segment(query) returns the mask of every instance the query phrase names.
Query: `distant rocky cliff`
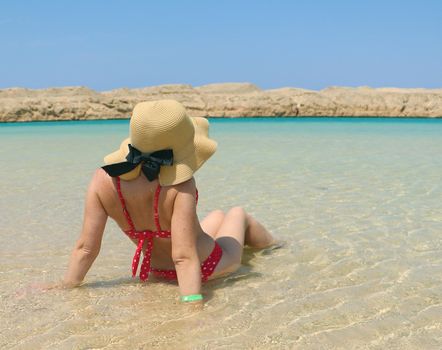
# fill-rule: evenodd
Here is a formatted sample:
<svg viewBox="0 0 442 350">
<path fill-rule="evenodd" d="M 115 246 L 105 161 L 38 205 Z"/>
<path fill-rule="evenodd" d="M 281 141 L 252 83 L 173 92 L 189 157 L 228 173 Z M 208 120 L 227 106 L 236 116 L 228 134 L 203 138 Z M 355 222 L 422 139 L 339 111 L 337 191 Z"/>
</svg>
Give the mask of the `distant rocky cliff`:
<svg viewBox="0 0 442 350">
<path fill-rule="evenodd" d="M 411 89 L 358 87 L 360 88 L 332 87 L 317 91 L 294 88 L 285 88 L 269 90 L 262 90 L 253 84 L 243 83 L 226 83 L 193 87 L 189 85 L 166 85 L 136 89 L 119 89 L 103 92 L 99 92 L 83 87 L 52 88 L 43 90 L 37 90 L 14 88 L 0 90 L 0 122 L 48 120 L 103 119 L 128 118 L 135 104 L 141 101 L 161 99 L 175 99 L 185 104 L 191 116 L 229 117 L 242 117 L 265 116 L 275 117 L 304 116 L 361 117 L 365 116 L 376 117 L 442 117 L 442 89 Z"/>
</svg>

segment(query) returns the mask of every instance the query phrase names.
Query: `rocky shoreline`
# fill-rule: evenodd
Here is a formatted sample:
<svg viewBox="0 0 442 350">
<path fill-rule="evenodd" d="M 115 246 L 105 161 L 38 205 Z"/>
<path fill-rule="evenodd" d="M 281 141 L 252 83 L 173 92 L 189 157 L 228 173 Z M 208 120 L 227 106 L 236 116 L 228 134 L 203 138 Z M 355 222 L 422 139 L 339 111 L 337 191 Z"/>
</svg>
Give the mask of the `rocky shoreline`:
<svg viewBox="0 0 442 350">
<path fill-rule="evenodd" d="M 99 92 L 83 87 L 68 87 L 37 90 L 18 88 L 0 89 L 0 122 L 10 122 L 68 120 L 117 119 L 128 118 L 135 104 L 141 101 L 172 98 L 184 103 L 191 116 L 222 117 L 300 117 L 304 116 L 353 117 L 407 117 L 442 118 L 442 89 L 416 89 L 360 87 L 356 88 L 340 87 L 331 87 L 318 91 L 295 88 L 286 88 L 263 90 L 251 83 L 225 83 L 194 87 L 182 84 L 166 85 L 136 89 L 121 89 Z"/>
</svg>

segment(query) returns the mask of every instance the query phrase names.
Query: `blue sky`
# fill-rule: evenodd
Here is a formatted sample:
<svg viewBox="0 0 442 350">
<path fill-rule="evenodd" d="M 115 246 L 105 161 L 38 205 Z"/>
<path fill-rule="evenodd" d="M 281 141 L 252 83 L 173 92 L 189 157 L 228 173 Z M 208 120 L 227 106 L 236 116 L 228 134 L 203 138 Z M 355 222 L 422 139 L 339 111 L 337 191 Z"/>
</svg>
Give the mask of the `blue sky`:
<svg viewBox="0 0 442 350">
<path fill-rule="evenodd" d="M 218 82 L 251 82 L 265 89 L 291 86 L 312 89 L 321 89 L 328 86 L 384 86 L 442 88 L 442 0 L 398 1 L 394 0 L 264 1 L 257 0 L 179 1 L 131 1 L 93 0 L 62 1 L 6 0 L 0 2 L 0 88 L 13 87 L 42 88 L 57 86 L 87 86 L 101 91 L 121 87 L 139 87 L 163 84 L 184 83 L 196 86 Z"/>
</svg>

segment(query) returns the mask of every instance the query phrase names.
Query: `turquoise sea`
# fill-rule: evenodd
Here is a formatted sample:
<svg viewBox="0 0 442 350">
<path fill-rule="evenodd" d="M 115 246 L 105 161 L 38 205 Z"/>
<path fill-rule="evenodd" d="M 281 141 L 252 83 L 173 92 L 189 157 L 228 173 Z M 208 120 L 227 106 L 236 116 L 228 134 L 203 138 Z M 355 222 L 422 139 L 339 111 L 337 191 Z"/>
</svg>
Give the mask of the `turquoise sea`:
<svg viewBox="0 0 442 350">
<path fill-rule="evenodd" d="M 64 273 L 70 252 L 81 228 L 84 194 L 93 171 L 102 164 L 102 157 L 118 148 L 120 142 L 128 133 L 128 121 L 47 122 L 0 124 L 0 153 L 1 167 L 0 190 L 0 349 L 363 349 L 441 349 L 442 342 L 442 119 L 383 119 L 313 118 L 283 119 L 211 119 L 210 135 L 219 143 L 219 150 L 196 175 L 200 196 L 199 217 L 214 209 L 241 205 L 262 221 L 274 234 L 288 243 L 279 250 L 246 251 L 241 269 L 229 277 L 207 283 L 203 290 L 207 300 L 203 310 L 188 309 L 178 302 L 177 285 L 162 282 L 140 283 L 129 276 L 134 247 L 114 223 L 108 222 L 101 252 L 82 287 L 72 290 L 38 290 L 36 284 L 58 280 Z"/>
</svg>

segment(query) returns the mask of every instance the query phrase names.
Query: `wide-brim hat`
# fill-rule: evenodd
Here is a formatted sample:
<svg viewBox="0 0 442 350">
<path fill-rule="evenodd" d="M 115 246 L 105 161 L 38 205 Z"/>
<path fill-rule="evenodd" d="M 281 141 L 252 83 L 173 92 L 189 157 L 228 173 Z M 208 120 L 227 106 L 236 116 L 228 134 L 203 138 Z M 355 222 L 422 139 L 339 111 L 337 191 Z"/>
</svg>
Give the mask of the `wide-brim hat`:
<svg viewBox="0 0 442 350">
<path fill-rule="evenodd" d="M 176 100 L 161 100 L 138 103 L 135 107 L 130 122 L 130 135 L 121 144 L 119 149 L 104 158 L 104 163 L 108 165 L 125 162 L 130 150 L 129 145 L 142 153 L 152 153 L 164 150 L 173 150 L 173 165 L 161 165 L 158 177 L 161 186 L 175 185 L 189 180 L 193 175 L 214 153 L 217 147 L 216 141 L 210 139 L 208 134 L 209 124 L 206 118 L 188 116 L 183 105 Z M 121 175 L 121 179 L 129 181 L 138 177 L 142 169 L 142 163 L 133 169 Z"/>
</svg>

